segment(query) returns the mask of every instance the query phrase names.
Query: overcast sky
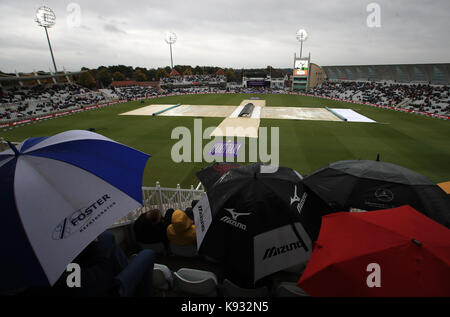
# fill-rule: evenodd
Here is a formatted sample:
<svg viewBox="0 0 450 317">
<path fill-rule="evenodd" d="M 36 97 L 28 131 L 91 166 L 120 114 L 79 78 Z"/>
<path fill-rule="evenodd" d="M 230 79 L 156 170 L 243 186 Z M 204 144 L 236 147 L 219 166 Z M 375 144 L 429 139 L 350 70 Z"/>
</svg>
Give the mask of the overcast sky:
<svg viewBox="0 0 450 317">
<path fill-rule="evenodd" d="M 312 61 L 320 65 L 347 65 L 417 63 L 450 63 L 450 0 L 392 0 L 388 1 L 340 0 L 305 1 L 301 0 L 119 0 L 64 1 L 0 0 L 0 70 L 7 72 L 41 70 L 48 71 L 52 64 L 44 30 L 34 22 L 36 9 L 42 5 L 50 6 L 56 14 L 56 25 L 49 32 L 58 69 L 77 70 L 84 66 L 91 68 L 120 64 L 153 68 L 170 65 L 169 47 L 164 41 L 167 30 L 176 32 L 178 40 L 174 47 L 174 64 L 229 67 L 237 68 L 292 67 L 294 52 L 300 53 L 300 45 L 295 36 L 297 30 L 301 25 L 308 31 L 309 37 L 303 47 L 303 53 L 311 53 Z M 379 5 L 380 19 L 376 19 L 377 10 L 369 6 L 372 2 Z M 81 19 L 77 19 L 76 5 L 80 8 Z M 367 21 L 369 16 L 370 25 L 380 27 L 369 27 Z M 80 26 L 73 24 L 81 20 Z"/>
</svg>

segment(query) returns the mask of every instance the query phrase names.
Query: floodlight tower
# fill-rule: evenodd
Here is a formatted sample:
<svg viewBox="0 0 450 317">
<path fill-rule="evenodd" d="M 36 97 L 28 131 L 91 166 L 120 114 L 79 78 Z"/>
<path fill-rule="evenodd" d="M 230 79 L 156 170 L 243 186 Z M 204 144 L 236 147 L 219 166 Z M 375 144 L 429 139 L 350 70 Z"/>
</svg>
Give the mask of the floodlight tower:
<svg viewBox="0 0 450 317">
<path fill-rule="evenodd" d="M 303 28 L 301 28 L 297 31 L 296 36 L 297 40 L 301 43 L 300 56 L 301 59 L 302 57 L 302 50 L 303 42 L 307 40 L 308 35 L 305 29 Z"/>
<path fill-rule="evenodd" d="M 37 9 L 36 14 L 36 18 L 35 20 L 39 26 L 43 27 L 45 30 L 51 55 L 55 71 L 55 75 L 57 73 L 57 69 L 49 37 L 48 33 L 47 28 L 51 28 L 55 23 L 56 22 L 56 18 L 55 14 L 50 8 L 45 6 L 42 6 Z"/>
<path fill-rule="evenodd" d="M 176 33 L 172 32 L 167 32 L 165 41 L 166 41 L 167 45 L 168 43 L 170 47 L 171 63 L 171 69 L 173 69 L 173 62 L 172 49 L 172 45 L 176 43 L 177 39 L 177 37 Z"/>
</svg>

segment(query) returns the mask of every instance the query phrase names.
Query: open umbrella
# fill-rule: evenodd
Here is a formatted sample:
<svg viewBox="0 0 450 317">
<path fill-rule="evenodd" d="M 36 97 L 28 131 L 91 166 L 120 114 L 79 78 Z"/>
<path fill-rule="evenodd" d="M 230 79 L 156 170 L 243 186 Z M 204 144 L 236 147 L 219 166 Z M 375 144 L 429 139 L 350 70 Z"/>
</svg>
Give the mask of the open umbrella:
<svg viewBox="0 0 450 317">
<path fill-rule="evenodd" d="M 357 213 L 344 212 L 331 214 L 323 217 L 323 225 L 309 262 L 297 285 L 312 296 L 352 297 L 365 296 L 411 297 L 416 296 L 450 296 L 450 230 L 425 216 L 409 206 L 402 206 L 395 209 Z"/>
<path fill-rule="evenodd" d="M 304 178 L 303 183 L 324 200 L 336 211 L 348 210 L 352 208 L 367 210 L 374 210 L 394 208 L 404 205 L 409 205 L 434 220 L 449 228 L 450 224 L 450 203 L 444 191 L 438 186 L 426 177 L 411 170 L 397 165 L 385 162 L 365 160 L 348 160 L 333 163 Z"/>
<path fill-rule="evenodd" d="M 0 262 L 1 290 L 11 290 L 29 286 L 53 285 L 71 261 L 97 236 L 117 220 L 142 205 L 142 175 L 149 155 L 123 145 L 93 132 L 73 130 L 65 132 L 46 138 L 31 138 L 16 147 L 10 144 L 11 149 L 0 153 L 0 195 L 2 220 L 0 224 L 0 251 L 3 258 Z"/>
<path fill-rule="evenodd" d="M 230 169 L 240 167 L 241 165 L 233 163 L 223 162 L 217 162 L 204 168 L 196 173 L 197 176 L 207 191 L 213 186 L 215 182 L 219 179 Z"/>
<path fill-rule="evenodd" d="M 301 183 L 301 176 L 292 169 L 281 167 L 274 173 L 261 173 L 262 165 L 257 163 L 237 168 L 231 169 L 221 177 L 196 205 L 194 209 L 197 243 L 199 254 L 208 256 L 224 264 L 226 278 L 243 287 L 253 287 L 258 280 L 273 273 L 307 261 L 312 251 L 312 244 L 307 229 L 307 220 L 302 217 L 304 210 L 310 208 L 314 208 L 315 200 L 304 191 L 304 187 Z"/>
</svg>

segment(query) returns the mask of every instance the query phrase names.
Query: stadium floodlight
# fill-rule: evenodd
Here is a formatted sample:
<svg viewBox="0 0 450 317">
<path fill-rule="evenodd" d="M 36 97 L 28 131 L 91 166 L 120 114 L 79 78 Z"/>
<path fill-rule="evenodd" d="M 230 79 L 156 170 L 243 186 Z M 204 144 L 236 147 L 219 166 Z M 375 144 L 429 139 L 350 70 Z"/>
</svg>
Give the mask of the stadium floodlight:
<svg viewBox="0 0 450 317">
<path fill-rule="evenodd" d="M 56 18 L 55 14 L 50 8 L 45 6 L 42 6 L 37 9 L 36 14 L 36 18 L 35 20 L 39 26 L 44 28 L 46 33 L 48 43 L 55 71 L 55 75 L 57 73 L 57 69 L 49 37 L 48 33 L 47 28 L 51 28 L 56 22 Z"/>
<path fill-rule="evenodd" d="M 308 36 L 308 35 L 305 29 L 303 28 L 301 28 L 297 31 L 296 36 L 297 40 L 301 43 L 300 55 L 300 59 L 302 56 L 302 50 L 303 42 L 307 40 Z"/>
<path fill-rule="evenodd" d="M 170 48 L 171 62 L 171 69 L 173 69 L 173 62 L 172 49 L 172 45 L 176 43 L 177 39 L 177 37 L 176 33 L 172 32 L 167 32 L 166 34 L 166 38 L 165 40 L 168 45 L 169 43 Z"/>
</svg>

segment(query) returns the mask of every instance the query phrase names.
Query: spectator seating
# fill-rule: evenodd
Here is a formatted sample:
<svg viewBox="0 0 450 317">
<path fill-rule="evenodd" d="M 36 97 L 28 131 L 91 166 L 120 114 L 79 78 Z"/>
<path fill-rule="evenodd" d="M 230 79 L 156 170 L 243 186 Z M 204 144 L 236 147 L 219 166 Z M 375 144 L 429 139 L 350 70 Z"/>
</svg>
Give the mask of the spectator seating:
<svg viewBox="0 0 450 317">
<path fill-rule="evenodd" d="M 178 294 L 182 295 L 183 294 L 192 296 L 215 297 L 218 295 L 217 289 L 218 285 L 217 277 L 214 273 L 206 271 L 186 268 L 182 268 L 175 272 L 174 273 L 174 291 Z"/>
<path fill-rule="evenodd" d="M 405 109 L 414 110 L 436 114 L 450 115 L 449 91 L 449 87 L 445 86 L 422 84 L 402 84 L 391 82 L 346 81 L 326 81 L 308 93 L 318 96 L 335 98 L 375 104 L 395 107 L 400 106 Z"/>
<path fill-rule="evenodd" d="M 169 291 L 173 288 L 173 277 L 172 273 L 169 268 L 165 265 L 155 263 L 154 265 L 152 283 L 155 295 L 157 295 L 161 294 L 163 298 L 167 293 Z"/>
</svg>

